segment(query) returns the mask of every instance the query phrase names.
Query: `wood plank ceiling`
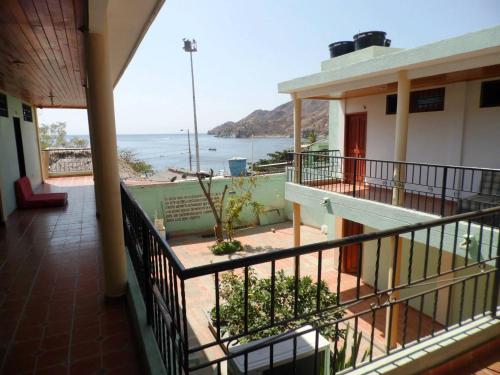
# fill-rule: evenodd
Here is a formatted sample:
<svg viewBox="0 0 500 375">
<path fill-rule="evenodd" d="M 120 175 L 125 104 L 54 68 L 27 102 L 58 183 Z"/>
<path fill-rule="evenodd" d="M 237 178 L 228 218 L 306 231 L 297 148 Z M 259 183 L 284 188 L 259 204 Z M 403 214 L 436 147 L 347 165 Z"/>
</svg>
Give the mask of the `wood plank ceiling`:
<svg viewBox="0 0 500 375">
<path fill-rule="evenodd" d="M 84 40 L 82 31 L 85 24 L 85 0 L 0 0 L 0 89 L 38 107 L 86 108 L 84 84 L 86 75 L 84 60 Z"/>
</svg>

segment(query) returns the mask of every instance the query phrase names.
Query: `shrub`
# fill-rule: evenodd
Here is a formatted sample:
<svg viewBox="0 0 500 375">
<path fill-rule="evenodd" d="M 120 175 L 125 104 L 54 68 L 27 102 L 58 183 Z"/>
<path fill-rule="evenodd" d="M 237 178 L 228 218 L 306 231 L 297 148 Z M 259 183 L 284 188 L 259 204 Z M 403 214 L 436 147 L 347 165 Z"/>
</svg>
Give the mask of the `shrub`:
<svg viewBox="0 0 500 375">
<path fill-rule="evenodd" d="M 239 276 L 230 271 L 222 275 L 220 285 L 220 325 L 221 335 L 236 335 L 244 332 L 244 299 L 245 281 L 244 276 Z M 271 278 L 257 278 L 254 270 L 249 267 L 248 292 L 248 329 L 251 330 L 271 324 Z M 284 270 L 279 270 L 275 276 L 275 289 L 274 300 L 275 322 L 293 318 L 294 314 L 295 277 L 285 275 Z M 295 319 L 284 324 L 260 331 L 240 338 L 239 342 L 243 343 L 278 334 L 309 324 L 317 326 L 342 318 L 344 312 L 337 310 L 317 314 L 301 319 Z M 297 316 L 316 312 L 317 284 L 308 276 L 299 277 L 298 285 Z M 320 308 L 336 305 L 337 295 L 331 292 L 324 281 L 320 281 Z M 335 341 L 338 335 L 335 331 L 335 324 L 320 329 L 320 334 Z M 212 324 L 216 327 L 216 312 L 214 307 L 210 313 Z"/>
<path fill-rule="evenodd" d="M 122 149 L 119 153 L 119 157 L 127 164 L 137 173 L 147 175 L 154 174 L 155 171 L 151 164 L 139 159 L 134 151 L 127 149 Z"/>
<path fill-rule="evenodd" d="M 230 240 L 232 241 L 227 241 L 217 242 L 211 246 L 211 250 L 214 255 L 219 255 L 232 254 L 243 249 L 241 242 L 237 240 Z"/>
</svg>

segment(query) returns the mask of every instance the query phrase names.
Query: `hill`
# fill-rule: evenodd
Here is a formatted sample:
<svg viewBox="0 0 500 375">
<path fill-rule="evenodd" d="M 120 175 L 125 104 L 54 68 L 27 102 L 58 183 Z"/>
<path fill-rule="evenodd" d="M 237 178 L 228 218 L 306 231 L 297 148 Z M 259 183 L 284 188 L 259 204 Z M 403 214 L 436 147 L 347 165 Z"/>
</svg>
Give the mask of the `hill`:
<svg viewBox="0 0 500 375">
<path fill-rule="evenodd" d="M 208 131 L 209 134 L 221 137 L 248 138 L 253 135 L 258 137 L 267 136 L 293 136 L 293 102 L 291 101 L 277 107 L 272 110 L 265 110 L 259 109 L 252 112 L 252 113 L 236 122 L 230 121 L 224 123 Z M 313 130 L 319 135 L 327 134 L 328 126 L 328 102 L 317 100 L 304 100 L 302 107 L 302 127 L 303 131 L 309 131 Z"/>
</svg>

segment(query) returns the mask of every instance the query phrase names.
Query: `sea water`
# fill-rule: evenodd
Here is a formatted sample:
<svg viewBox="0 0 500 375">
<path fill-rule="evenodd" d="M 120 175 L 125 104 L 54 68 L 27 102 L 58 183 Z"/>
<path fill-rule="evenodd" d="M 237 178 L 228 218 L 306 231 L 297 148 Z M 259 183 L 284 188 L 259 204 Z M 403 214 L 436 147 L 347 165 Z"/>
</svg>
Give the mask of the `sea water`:
<svg viewBox="0 0 500 375">
<path fill-rule="evenodd" d="M 279 137 L 263 138 L 220 138 L 205 134 L 199 134 L 200 164 L 201 170 L 213 169 L 216 174 L 222 171 L 229 171 L 228 160 L 233 157 L 242 157 L 247 159 L 249 164 L 252 160 L 252 147 L 254 161 L 267 157 L 268 153 L 285 150 L 293 146 L 293 138 Z M 131 150 L 136 153 L 137 157 L 151 164 L 156 171 L 163 171 L 169 168 L 189 168 L 188 138 L 186 134 L 141 134 L 139 135 L 117 135 L 118 148 Z M 192 167 L 196 170 L 196 163 L 194 135 L 191 134 Z M 87 139 L 89 136 L 79 136 Z M 215 149 L 214 152 L 208 149 Z"/>
</svg>

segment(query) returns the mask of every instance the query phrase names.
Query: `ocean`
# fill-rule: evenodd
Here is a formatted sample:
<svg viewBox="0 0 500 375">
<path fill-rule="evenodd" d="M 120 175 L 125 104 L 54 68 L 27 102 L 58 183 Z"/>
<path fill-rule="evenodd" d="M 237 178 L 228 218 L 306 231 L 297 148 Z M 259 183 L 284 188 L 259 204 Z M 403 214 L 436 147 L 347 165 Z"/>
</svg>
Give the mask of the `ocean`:
<svg viewBox="0 0 500 375">
<path fill-rule="evenodd" d="M 189 168 L 188 139 L 186 134 L 142 134 L 138 135 L 117 135 L 118 149 L 128 149 L 134 151 L 139 158 L 151 164 L 156 171 L 163 171 L 170 167 Z M 235 157 L 244 157 L 250 163 L 252 159 L 252 139 L 244 138 L 220 138 L 205 134 L 199 134 L 200 162 L 201 169 L 207 171 L 212 168 L 216 174 L 229 170 L 228 159 Z M 264 158 L 270 153 L 287 149 L 293 146 L 293 138 L 277 137 L 270 138 L 253 138 L 253 161 Z M 191 145 L 193 169 L 196 168 L 194 141 L 194 135 L 191 133 Z M 87 139 L 89 136 L 78 136 Z M 213 148 L 217 151 L 209 151 Z"/>
</svg>

